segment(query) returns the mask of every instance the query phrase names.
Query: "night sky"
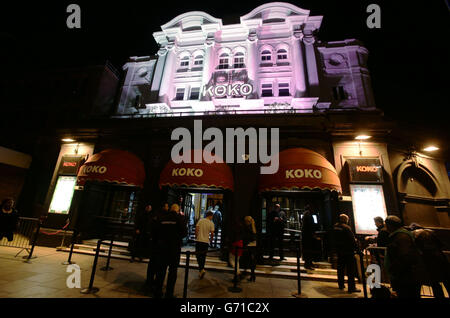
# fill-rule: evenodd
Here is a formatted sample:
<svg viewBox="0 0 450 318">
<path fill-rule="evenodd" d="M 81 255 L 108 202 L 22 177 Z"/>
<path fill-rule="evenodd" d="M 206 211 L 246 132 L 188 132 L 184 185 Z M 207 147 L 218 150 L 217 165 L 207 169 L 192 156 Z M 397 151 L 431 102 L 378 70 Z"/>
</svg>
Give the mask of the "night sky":
<svg viewBox="0 0 450 318">
<path fill-rule="evenodd" d="M 361 40 L 369 50 L 369 69 L 371 73 L 376 104 L 388 117 L 405 120 L 413 124 L 431 127 L 434 133 L 449 136 L 447 108 L 449 104 L 449 90 L 448 80 L 449 68 L 450 10 L 445 0 L 413 1 L 374 0 L 366 1 L 297 0 L 289 2 L 299 7 L 310 10 L 310 15 L 323 15 L 323 22 L 318 36 L 321 41 L 332 41 L 353 38 Z M 270 1 L 185 1 L 181 2 L 161 1 L 156 5 L 157 1 L 84 1 L 72 0 L 48 2 L 37 1 L 28 3 L 21 1 L 1 5 L 1 23 L 0 36 L 1 44 L 0 61 L 3 75 L 27 76 L 29 72 L 44 69 L 101 63 L 109 59 L 119 70 L 129 56 L 153 55 L 158 50 L 151 33 L 160 30 L 160 26 L 180 14 L 190 11 L 204 11 L 217 18 L 221 18 L 224 24 L 238 23 L 240 16 L 248 13 L 259 5 Z M 81 5 L 82 28 L 69 30 L 66 26 L 66 8 L 71 2 Z M 366 25 L 366 8 L 371 2 L 381 6 L 381 29 L 369 29 Z"/>
</svg>

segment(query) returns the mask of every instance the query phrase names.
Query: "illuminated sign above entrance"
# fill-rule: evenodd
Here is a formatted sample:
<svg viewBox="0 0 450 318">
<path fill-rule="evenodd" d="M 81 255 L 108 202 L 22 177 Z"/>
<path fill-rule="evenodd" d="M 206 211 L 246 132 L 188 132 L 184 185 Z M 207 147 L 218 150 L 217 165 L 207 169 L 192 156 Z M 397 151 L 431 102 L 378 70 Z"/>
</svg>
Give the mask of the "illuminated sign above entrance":
<svg viewBox="0 0 450 318">
<path fill-rule="evenodd" d="M 206 89 L 206 85 L 203 90 L 202 96 L 208 95 L 210 97 L 215 97 L 219 98 L 227 96 L 230 97 L 240 96 L 245 97 L 251 95 L 253 92 L 253 86 L 249 84 L 230 84 L 228 85 L 212 85 L 207 88 Z"/>
<path fill-rule="evenodd" d="M 347 160 L 347 162 L 349 169 L 350 182 L 355 183 L 383 183 L 383 168 L 379 158 L 352 158 Z"/>
</svg>

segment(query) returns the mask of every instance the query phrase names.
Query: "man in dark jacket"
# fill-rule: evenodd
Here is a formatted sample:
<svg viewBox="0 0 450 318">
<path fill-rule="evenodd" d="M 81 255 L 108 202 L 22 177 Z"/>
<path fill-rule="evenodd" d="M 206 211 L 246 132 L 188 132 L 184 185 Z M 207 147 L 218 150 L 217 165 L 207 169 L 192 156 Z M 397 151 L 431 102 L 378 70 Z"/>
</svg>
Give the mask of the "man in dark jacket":
<svg viewBox="0 0 450 318">
<path fill-rule="evenodd" d="M 13 241 L 13 236 L 17 226 L 19 216 L 17 211 L 14 207 L 14 200 L 10 198 L 5 198 L 2 202 L 0 209 L 0 240 L 6 237 L 9 241 Z"/>
<path fill-rule="evenodd" d="M 334 225 L 333 234 L 335 247 L 337 254 L 337 267 L 338 283 L 339 289 L 345 289 L 344 279 L 345 271 L 347 271 L 348 281 L 348 293 L 359 292 L 362 290 L 356 289 L 355 283 L 356 265 L 354 255 L 358 247 L 355 237 L 348 223 L 350 218 L 344 214 L 339 215 L 339 222 Z"/>
<path fill-rule="evenodd" d="M 446 256 L 443 252 L 443 243 L 438 239 L 433 230 L 429 229 L 425 229 L 418 225 L 417 225 L 412 228 L 416 245 L 421 252 L 427 274 L 426 277 L 427 280 L 425 284 L 431 286 L 433 290 L 433 294 L 435 298 L 445 298 L 441 283 L 443 283 L 448 293 L 450 293 L 450 265 Z"/>
<path fill-rule="evenodd" d="M 151 204 L 147 204 L 141 212 L 136 216 L 135 225 L 135 230 L 134 245 L 132 251 L 132 255 L 131 262 L 137 257 L 142 261 L 142 257 L 148 257 L 150 250 L 150 225 L 151 219 L 154 214 Z"/>
<path fill-rule="evenodd" d="M 306 205 L 305 212 L 302 218 L 302 229 L 301 227 L 302 235 L 302 250 L 303 258 L 305 262 L 305 268 L 313 270 L 313 263 L 312 263 L 316 250 L 317 239 L 315 233 L 316 227 L 312 213 L 310 207 Z"/>
<path fill-rule="evenodd" d="M 187 228 L 185 219 L 183 215 L 180 215 L 180 209 L 177 204 L 173 204 L 168 212 L 158 214 L 152 226 L 152 236 L 154 253 L 157 264 L 156 265 L 157 270 L 154 297 L 157 298 L 162 298 L 162 288 L 167 269 L 169 269 L 165 295 L 166 298 L 173 298 L 174 296 L 173 292 L 177 277 L 177 269 L 179 264 L 182 240 L 187 234 Z"/>
<path fill-rule="evenodd" d="M 415 244 L 413 233 L 402 227 L 402 221 L 396 216 L 391 215 L 387 217 L 385 223 L 390 234 L 385 257 L 385 268 L 390 278 L 392 288 L 397 294 L 399 298 L 420 298 L 421 280 L 421 261 L 419 252 Z"/>
<path fill-rule="evenodd" d="M 267 221 L 267 226 L 269 241 L 269 259 L 272 260 L 274 253 L 274 246 L 276 242 L 278 246 L 279 250 L 280 261 L 284 259 L 283 242 L 284 229 L 286 220 L 285 212 L 280 211 L 280 205 L 275 203 L 275 208 L 268 214 Z"/>
</svg>

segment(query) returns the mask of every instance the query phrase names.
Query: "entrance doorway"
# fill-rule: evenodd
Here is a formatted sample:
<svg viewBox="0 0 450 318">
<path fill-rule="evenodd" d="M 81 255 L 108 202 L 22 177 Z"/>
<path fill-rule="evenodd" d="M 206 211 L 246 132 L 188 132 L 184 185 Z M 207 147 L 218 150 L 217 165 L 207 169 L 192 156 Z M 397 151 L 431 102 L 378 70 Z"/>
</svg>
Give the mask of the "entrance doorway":
<svg viewBox="0 0 450 318">
<path fill-rule="evenodd" d="M 223 245 L 223 226 L 225 223 L 227 213 L 226 212 L 227 209 L 225 199 L 225 194 L 222 190 L 208 189 L 184 188 L 178 188 L 169 190 L 169 203 L 179 203 L 181 210 L 184 214 L 188 225 L 188 236 L 184 241 L 184 245 L 191 245 L 195 244 L 195 226 L 200 219 L 205 217 L 208 210 L 214 212 L 213 221 L 216 227 L 213 244 L 212 247 L 221 248 Z"/>
<path fill-rule="evenodd" d="M 284 240 L 284 244 L 285 255 L 295 256 L 296 249 L 300 244 L 302 224 L 302 219 L 306 209 L 308 206 L 312 214 L 315 228 L 314 230 L 318 239 L 315 249 L 316 261 L 321 261 L 327 259 L 327 233 L 331 225 L 332 214 L 330 206 L 327 202 L 329 202 L 329 191 L 315 190 L 305 190 L 303 191 L 288 191 L 266 192 L 262 193 L 261 212 L 261 231 L 264 242 L 263 245 L 267 255 L 269 246 L 268 242 L 269 238 L 267 231 L 267 219 L 270 212 L 275 208 L 275 204 L 280 204 L 281 211 L 283 211 L 286 217 Z"/>
</svg>

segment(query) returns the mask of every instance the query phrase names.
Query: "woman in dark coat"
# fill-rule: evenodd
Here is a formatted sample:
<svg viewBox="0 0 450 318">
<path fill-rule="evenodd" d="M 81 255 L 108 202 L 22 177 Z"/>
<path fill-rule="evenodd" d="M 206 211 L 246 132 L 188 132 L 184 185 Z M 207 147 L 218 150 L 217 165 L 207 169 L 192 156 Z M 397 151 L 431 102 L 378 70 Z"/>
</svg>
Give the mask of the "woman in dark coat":
<svg viewBox="0 0 450 318">
<path fill-rule="evenodd" d="M 131 262 L 137 257 L 139 257 L 141 261 L 143 257 L 149 257 L 150 251 L 150 226 L 152 215 L 153 217 L 152 206 L 149 204 L 147 204 L 141 213 L 136 216 L 135 225 L 135 232 L 134 245 L 132 249 L 132 255 Z"/>
<path fill-rule="evenodd" d="M 0 240 L 6 237 L 8 241 L 12 241 L 13 239 L 14 232 L 16 229 L 18 221 L 18 213 L 14 206 L 14 200 L 10 198 L 7 198 L 2 201 L 0 209 Z"/>
</svg>

